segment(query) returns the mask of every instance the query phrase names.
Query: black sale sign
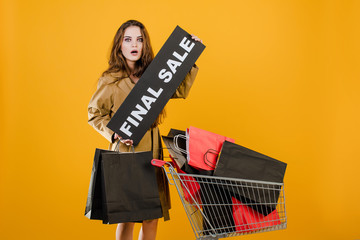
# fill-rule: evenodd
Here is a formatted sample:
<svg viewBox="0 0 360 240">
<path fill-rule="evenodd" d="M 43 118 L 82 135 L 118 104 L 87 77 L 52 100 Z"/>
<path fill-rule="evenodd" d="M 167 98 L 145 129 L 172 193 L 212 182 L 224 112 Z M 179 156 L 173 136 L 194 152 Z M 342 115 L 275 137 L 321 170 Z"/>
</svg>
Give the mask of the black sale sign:
<svg viewBox="0 0 360 240">
<path fill-rule="evenodd" d="M 127 97 L 106 126 L 125 139 L 132 139 L 136 146 L 151 126 L 183 80 L 205 48 L 203 44 L 192 39 L 190 34 L 177 26 L 158 53 L 141 77 Z"/>
</svg>

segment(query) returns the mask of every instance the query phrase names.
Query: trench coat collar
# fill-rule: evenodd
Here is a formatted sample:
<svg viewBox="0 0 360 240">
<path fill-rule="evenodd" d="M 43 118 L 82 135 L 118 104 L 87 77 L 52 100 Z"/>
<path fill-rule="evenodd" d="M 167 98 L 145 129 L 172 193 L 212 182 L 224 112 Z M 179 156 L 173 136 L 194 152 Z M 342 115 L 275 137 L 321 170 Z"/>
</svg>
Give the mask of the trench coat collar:
<svg viewBox="0 0 360 240">
<path fill-rule="evenodd" d="M 137 84 L 134 82 L 133 81 L 125 72 L 121 71 L 118 72 L 110 73 L 111 76 L 115 78 L 119 78 L 121 80 L 126 80 L 126 82 L 128 82 L 133 85 Z"/>
<path fill-rule="evenodd" d="M 115 78 L 123 78 L 128 77 L 126 73 L 124 71 L 120 71 L 118 72 L 114 72 L 110 73 L 111 76 Z"/>
</svg>

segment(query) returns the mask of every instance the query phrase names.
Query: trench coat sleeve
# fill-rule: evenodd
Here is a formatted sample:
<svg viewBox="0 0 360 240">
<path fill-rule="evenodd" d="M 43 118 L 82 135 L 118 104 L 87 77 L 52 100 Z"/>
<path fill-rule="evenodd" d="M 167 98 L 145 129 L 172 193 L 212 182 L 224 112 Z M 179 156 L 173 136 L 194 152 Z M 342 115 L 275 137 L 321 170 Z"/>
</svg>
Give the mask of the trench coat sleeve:
<svg viewBox="0 0 360 240">
<path fill-rule="evenodd" d="M 190 89 L 193 84 L 199 69 L 198 66 L 194 65 L 186 76 L 185 78 L 177 89 L 175 93 L 172 97 L 173 98 L 184 98 L 184 99 L 189 95 Z"/>
<path fill-rule="evenodd" d="M 113 114 L 111 110 L 113 105 L 114 90 L 111 81 L 108 77 L 100 77 L 98 84 L 97 89 L 92 97 L 88 106 L 88 123 L 93 127 L 110 142 L 113 141 L 112 137 L 114 133 L 113 131 L 106 127 L 111 118 L 112 114 Z"/>
</svg>

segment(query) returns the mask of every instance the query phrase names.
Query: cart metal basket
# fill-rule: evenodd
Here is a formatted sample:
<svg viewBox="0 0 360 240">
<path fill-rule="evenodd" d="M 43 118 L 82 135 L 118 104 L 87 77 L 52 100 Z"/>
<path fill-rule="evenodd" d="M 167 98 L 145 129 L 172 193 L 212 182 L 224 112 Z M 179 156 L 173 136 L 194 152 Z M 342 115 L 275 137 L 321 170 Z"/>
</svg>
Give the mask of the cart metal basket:
<svg viewBox="0 0 360 240">
<path fill-rule="evenodd" d="M 285 229 L 287 225 L 287 220 L 285 207 L 284 184 L 279 183 L 229 178 L 201 175 L 196 175 L 177 173 L 171 163 L 162 160 L 152 159 L 152 165 L 163 168 L 171 185 L 175 185 L 180 198 L 194 233 L 197 240 L 211 239 L 212 240 L 249 234 Z M 261 199 L 261 201 L 254 201 L 254 199 Z"/>
</svg>

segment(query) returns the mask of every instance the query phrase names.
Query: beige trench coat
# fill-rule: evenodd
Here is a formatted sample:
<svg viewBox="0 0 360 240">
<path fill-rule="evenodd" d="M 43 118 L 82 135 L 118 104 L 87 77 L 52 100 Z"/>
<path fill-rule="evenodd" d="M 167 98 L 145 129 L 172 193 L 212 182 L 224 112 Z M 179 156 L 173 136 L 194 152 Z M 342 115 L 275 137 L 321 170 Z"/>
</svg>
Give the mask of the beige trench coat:
<svg viewBox="0 0 360 240">
<path fill-rule="evenodd" d="M 114 150 L 116 142 L 113 142 L 113 136 L 114 132 L 106 126 L 132 89 L 136 85 L 127 77 L 124 78 L 123 72 L 111 73 L 99 78 L 97 89 L 92 97 L 88 106 L 88 123 L 93 127 L 111 143 L 109 149 Z M 153 150 L 153 157 L 157 159 L 162 159 L 161 139 L 158 126 L 154 128 L 149 129 L 136 147 L 135 145 L 135 151 L 149 151 Z M 160 168 L 156 168 L 159 191 L 162 206 L 164 221 L 169 220 L 170 199 L 169 188 L 166 177 Z M 187 75 L 174 94 L 172 98 L 186 98 L 194 81 L 198 71 L 198 67 L 194 66 Z M 124 144 L 120 143 L 120 152 L 129 152 L 131 149 Z"/>
</svg>

